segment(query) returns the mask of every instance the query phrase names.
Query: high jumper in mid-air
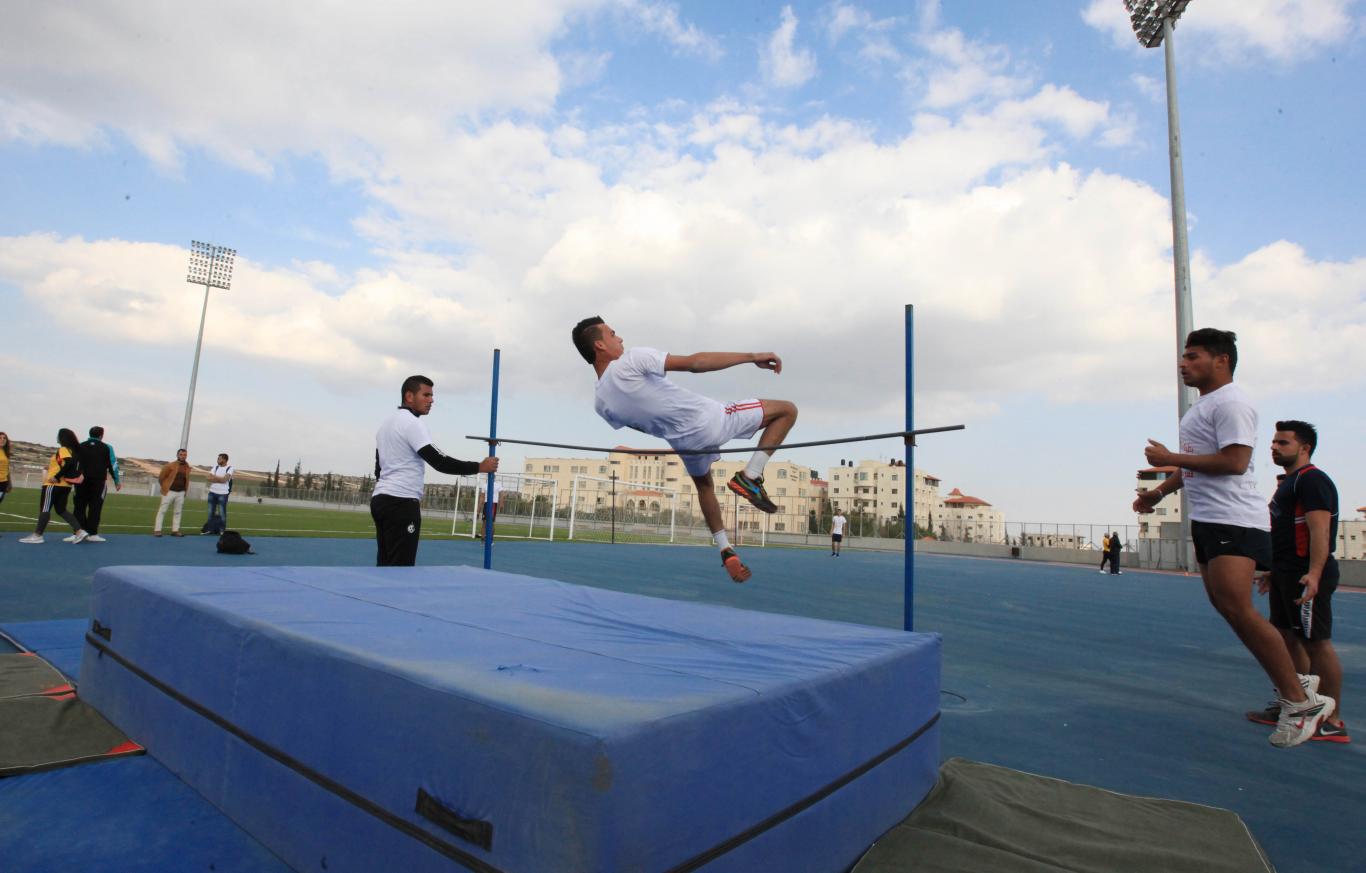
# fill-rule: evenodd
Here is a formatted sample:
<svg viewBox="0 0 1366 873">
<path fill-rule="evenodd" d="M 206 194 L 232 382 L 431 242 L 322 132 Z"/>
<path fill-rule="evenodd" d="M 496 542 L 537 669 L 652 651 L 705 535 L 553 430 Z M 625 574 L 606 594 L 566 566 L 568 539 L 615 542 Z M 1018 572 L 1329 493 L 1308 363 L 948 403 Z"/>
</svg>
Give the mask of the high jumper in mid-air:
<svg viewBox="0 0 1366 873">
<path fill-rule="evenodd" d="M 763 487 L 763 469 L 774 449 L 780 445 L 797 419 L 797 406 L 786 400 L 748 399 L 725 404 L 682 388 L 666 377 L 670 371 L 711 372 L 748 363 L 781 374 L 782 360 L 772 352 L 703 352 L 680 356 L 645 347 L 626 348 L 623 340 L 600 316 L 580 320 L 571 333 L 578 353 L 596 370 L 595 411 L 615 428 L 629 427 L 664 440 L 678 453 L 695 485 L 701 510 L 717 545 L 726 571 L 735 582 L 744 582 L 752 575 L 729 542 L 711 474 L 711 465 L 721 457 L 713 451 L 731 440 L 746 439 L 761 430 L 758 447 L 746 465 L 729 480 L 728 487 L 765 513 L 778 511 Z"/>
</svg>

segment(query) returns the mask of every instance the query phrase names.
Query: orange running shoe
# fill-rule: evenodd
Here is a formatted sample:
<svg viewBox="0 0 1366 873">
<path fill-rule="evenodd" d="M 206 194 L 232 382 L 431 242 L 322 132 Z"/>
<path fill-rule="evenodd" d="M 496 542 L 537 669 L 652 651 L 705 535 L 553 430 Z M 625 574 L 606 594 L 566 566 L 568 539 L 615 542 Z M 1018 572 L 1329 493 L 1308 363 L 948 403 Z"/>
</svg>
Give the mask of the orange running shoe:
<svg viewBox="0 0 1366 873">
<path fill-rule="evenodd" d="M 750 579 L 752 574 L 748 567 L 743 564 L 733 548 L 727 548 L 721 551 L 721 557 L 726 570 L 734 582 L 742 583 Z"/>
</svg>

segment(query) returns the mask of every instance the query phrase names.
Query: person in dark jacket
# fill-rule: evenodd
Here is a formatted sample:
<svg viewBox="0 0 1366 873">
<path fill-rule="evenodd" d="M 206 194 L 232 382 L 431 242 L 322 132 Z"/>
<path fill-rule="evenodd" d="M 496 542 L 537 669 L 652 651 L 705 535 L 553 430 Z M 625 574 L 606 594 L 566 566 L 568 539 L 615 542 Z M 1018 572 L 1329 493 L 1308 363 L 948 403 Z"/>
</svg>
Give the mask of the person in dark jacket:
<svg viewBox="0 0 1366 873">
<path fill-rule="evenodd" d="M 1111 574 L 1118 575 L 1122 573 L 1120 569 L 1120 557 L 1123 546 L 1123 540 L 1118 532 L 1112 532 L 1109 538 L 1109 547 L 1108 554 Z"/>
<path fill-rule="evenodd" d="M 83 481 L 74 487 L 74 514 L 82 529 L 87 532 L 86 542 L 101 543 L 106 540 L 99 535 L 99 530 L 102 507 L 106 497 L 107 479 L 112 476 L 116 491 L 121 490 L 121 481 L 119 465 L 113 447 L 103 441 L 104 429 L 98 425 L 89 429 L 89 439 L 81 443 L 76 451 L 83 475 Z"/>
</svg>

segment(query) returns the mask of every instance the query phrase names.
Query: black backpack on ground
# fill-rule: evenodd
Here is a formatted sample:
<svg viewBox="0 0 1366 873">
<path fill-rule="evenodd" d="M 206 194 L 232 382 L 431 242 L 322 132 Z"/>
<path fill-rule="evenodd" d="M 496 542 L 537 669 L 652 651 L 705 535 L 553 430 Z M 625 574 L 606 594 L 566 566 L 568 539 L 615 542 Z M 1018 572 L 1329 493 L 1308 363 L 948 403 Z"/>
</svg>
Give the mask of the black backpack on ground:
<svg viewBox="0 0 1366 873">
<path fill-rule="evenodd" d="M 251 549 L 250 544 L 242 538 L 239 532 L 232 530 L 222 532 L 217 544 L 217 551 L 222 554 L 255 554 Z"/>
</svg>

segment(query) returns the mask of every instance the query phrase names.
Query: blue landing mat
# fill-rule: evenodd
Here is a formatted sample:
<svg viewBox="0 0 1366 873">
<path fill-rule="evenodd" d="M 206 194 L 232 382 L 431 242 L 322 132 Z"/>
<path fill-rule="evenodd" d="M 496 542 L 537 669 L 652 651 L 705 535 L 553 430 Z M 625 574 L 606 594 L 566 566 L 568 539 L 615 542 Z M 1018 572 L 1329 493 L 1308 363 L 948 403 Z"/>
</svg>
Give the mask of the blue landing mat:
<svg viewBox="0 0 1366 873">
<path fill-rule="evenodd" d="M 93 632 L 82 664 L 80 694 L 279 855 L 301 869 L 328 851 L 331 870 L 446 870 L 451 858 L 480 871 L 588 870 L 833 871 L 852 865 L 872 840 L 905 816 L 933 784 L 938 765 L 939 637 L 676 602 L 470 568 L 201 568 L 125 567 L 100 570 L 94 579 Z"/>
</svg>

